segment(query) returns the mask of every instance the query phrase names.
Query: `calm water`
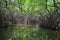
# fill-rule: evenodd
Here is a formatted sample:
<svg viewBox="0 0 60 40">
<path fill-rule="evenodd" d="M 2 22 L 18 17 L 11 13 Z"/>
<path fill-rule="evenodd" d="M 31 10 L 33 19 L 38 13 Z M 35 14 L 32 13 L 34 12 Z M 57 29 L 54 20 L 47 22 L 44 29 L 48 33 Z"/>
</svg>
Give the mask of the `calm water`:
<svg viewBox="0 0 60 40">
<path fill-rule="evenodd" d="M 7 29 L 3 28 L 0 28 L 0 40 L 60 40 L 60 31 L 47 30 L 45 29 L 40 28 L 40 29 L 37 27 L 13 27 L 11 28 L 5 28 Z"/>
</svg>

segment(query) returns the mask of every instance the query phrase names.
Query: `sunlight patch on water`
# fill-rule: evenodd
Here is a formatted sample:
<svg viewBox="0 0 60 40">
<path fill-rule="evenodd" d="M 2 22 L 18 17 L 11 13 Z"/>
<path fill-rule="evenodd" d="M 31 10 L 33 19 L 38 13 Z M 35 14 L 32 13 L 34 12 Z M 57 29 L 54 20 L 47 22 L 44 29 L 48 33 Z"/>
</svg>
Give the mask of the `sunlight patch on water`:
<svg viewBox="0 0 60 40">
<path fill-rule="evenodd" d="M 12 40 L 12 38 L 9 38 L 9 40 Z"/>
</svg>

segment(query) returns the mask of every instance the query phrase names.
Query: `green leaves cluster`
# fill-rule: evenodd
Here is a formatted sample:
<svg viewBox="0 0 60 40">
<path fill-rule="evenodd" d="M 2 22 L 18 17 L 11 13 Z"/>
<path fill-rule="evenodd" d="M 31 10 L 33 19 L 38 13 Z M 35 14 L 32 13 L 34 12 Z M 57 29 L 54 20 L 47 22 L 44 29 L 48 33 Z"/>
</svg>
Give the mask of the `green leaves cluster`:
<svg viewBox="0 0 60 40">
<path fill-rule="evenodd" d="M 35 14 L 37 15 L 40 11 L 41 12 L 47 12 L 46 8 L 46 6 L 48 10 L 51 11 L 55 10 L 53 6 L 54 6 L 54 4 L 53 0 L 8 0 L 3 0 L 3 2 L 1 2 L 3 7 L 6 7 L 6 1 L 7 1 L 7 9 L 9 9 L 11 11 L 16 11 L 21 13 L 25 13 L 23 14 L 27 13 L 29 16 L 30 13 Z M 60 0 L 55 0 L 57 4 L 58 3 L 60 2 Z M 59 6 L 60 6 L 59 4 L 58 7 Z M 38 12 L 38 13 L 37 13 L 37 12 Z"/>
</svg>

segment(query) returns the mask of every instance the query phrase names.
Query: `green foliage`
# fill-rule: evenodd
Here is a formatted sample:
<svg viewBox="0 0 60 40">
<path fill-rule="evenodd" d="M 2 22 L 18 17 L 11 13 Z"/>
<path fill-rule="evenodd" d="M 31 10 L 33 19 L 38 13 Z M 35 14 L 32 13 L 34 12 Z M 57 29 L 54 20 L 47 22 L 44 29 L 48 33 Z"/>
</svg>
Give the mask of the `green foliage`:
<svg viewBox="0 0 60 40">
<path fill-rule="evenodd" d="M 60 8 L 60 3 L 59 2 L 60 2 L 60 0 L 55 0 L 56 3 L 58 3 L 58 4 L 56 4 L 58 7 L 55 7 L 54 4 L 53 0 L 47 0 L 47 3 L 46 0 L 0 0 L 0 5 L 3 9 L 8 9 L 11 12 L 9 13 L 11 15 L 11 18 L 14 17 L 14 19 L 17 18 L 16 16 L 13 16 L 15 14 L 15 12 L 22 15 L 26 14 L 28 17 L 30 14 L 33 14 L 37 16 L 40 16 L 41 14 L 39 15 L 39 13 L 41 13 L 41 12 L 44 13 L 43 15 L 48 12 L 47 11 L 49 10 L 49 12 L 55 11 L 56 9 L 59 9 L 58 11 L 60 15 L 60 11 L 59 11 L 60 9 L 59 8 Z M 25 27 L 18 27 L 16 26 L 16 28 L 15 27 L 14 28 L 8 28 L 8 30 L 6 30 L 5 32 L 3 31 L 1 32 L 2 35 L 1 36 L 3 36 L 5 39 L 4 40 L 6 39 L 6 40 L 9 40 L 11 38 L 12 40 L 17 40 L 18 39 L 18 40 L 57 40 L 56 34 L 55 34 L 56 32 L 51 32 L 51 34 L 50 34 L 50 31 L 47 32 L 46 31 L 44 32 L 44 31 L 42 31 L 42 29 L 40 30 L 36 28 L 35 27 L 33 28 L 33 27 L 26 27 L 26 28 Z M 41 21 L 42 25 L 45 25 L 46 24 L 47 25 L 47 24 L 50 25 L 50 24 L 47 23 L 53 23 L 54 22 L 54 23 L 58 21 L 55 20 L 56 16 L 55 16 L 55 13 L 54 14 L 53 13 L 51 15 L 53 15 L 53 16 L 51 16 L 47 14 L 47 17 L 44 16 L 45 18 L 42 17 L 41 15 L 42 19 L 44 22 L 42 23 L 42 21 Z M 4 14 L 7 12 L 3 11 Z M 51 36 L 54 33 L 54 35 L 53 36 Z M 52 25 L 55 25 L 55 24 L 52 24 Z M 50 21 L 53 21 L 53 22 Z M 6 5 L 6 4 L 8 4 Z M 47 9 L 49 9 L 47 10 Z M 13 11 L 13 12 L 12 11 Z M 46 18 L 46 19 L 45 19 Z M 14 29 L 15 28 L 15 29 Z M 38 31 L 39 30 L 39 31 Z M 5 33 L 5 34 L 4 34 Z M 60 34 L 59 34 L 60 35 Z M 59 38 L 59 37 L 58 37 Z M 2 39 L 3 39 L 3 38 Z"/>
<path fill-rule="evenodd" d="M 24 13 L 25 14 L 26 13 L 27 15 L 34 14 L 37 15 L 37 14 L 40 14 L 35 11 L 45 12 L 46 13 L 49 10 L 50 12 L 55 10 L 54 3 L 53 0 L 47 0 L 47 3 L 46 0 L 7 0 L 7 4 L 8 6 L 7 6 L 7 9 L 9 9 L 10 11 L 17 11 L 19 13 L 20 12 L 22 14 Z M 5 2 L 6 0 L 3 0 L 3 2 L 1 2 L 1 3 L 3 7 L 6 7 L 6 2 Z M 55 0 L 56 1 L 56 3 L 59 3 L 59 0 Z M 58 8 L 60 5 L 58 4 Z M 46 10 L 46 6 L 48 10 Z M 26 12 L 27 12 L 27 13 Z"/>
</svg>

